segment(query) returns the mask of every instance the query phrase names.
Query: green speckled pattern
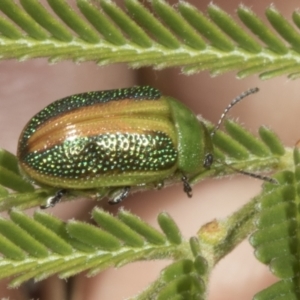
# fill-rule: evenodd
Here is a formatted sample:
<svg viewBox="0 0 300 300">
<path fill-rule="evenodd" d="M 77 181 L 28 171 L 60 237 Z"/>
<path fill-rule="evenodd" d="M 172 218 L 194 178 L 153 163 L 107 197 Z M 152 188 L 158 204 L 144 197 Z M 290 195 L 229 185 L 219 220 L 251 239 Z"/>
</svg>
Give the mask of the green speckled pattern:
<svg viewBox="0 0 300 300">
<path fill-rule="evenodd" d="M 78 137 L 74 140 L 65 142 L 55 146 L 42 152 L 28 154 L 23 159 L 26 164 L 41 175 L 52 176 L 56 178 L 69 179 L 78 179 L 82 178 L 95 177 L 99 175 L 111 175 L 137 171 L 138 172 L 159 171 L 168 169 L 176 164 L 177 156 L 177 151 L 174 146 L 172 141 L 164 132 L 150 132 L 143 134 L 135 134 L 123 133 L 107 134 L 91 137 Z"/>
</svg>

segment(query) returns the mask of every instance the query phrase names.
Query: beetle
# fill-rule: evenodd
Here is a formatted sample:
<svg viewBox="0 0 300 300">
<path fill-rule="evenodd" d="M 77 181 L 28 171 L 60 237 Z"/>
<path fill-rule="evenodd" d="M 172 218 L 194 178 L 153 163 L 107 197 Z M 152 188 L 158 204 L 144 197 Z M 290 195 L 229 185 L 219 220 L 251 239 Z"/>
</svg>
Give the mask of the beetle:
<svg viewBox="0 0 300 300">
<path fill-rule="evenodd" d="M 97 198 L 107 196 L 112 204 L 121 202 L 129 193 L 132 188 L 143 189 L 160 188 L 166 184 L 182 181 L 185 193 L 191 198 L 192 194 L 189 178 L 210 168 L 213 162 L 213 149 L 212 138 L 226 114 L 233 105 L 249 94 L 256 92 L 258 89 L 249 90 L 236 99 L 227 107 L 214 131 L 210 133 L 204 123 L 198 120 L 195 114 L 182 103 L 171 97 L 161 95 L 160 91 L 152 87 L 146 86 L 138 86 L 129 88 L 91 92 L 73 95 L 53 102 L 38 113 L 27 123 L 19 138 L 17 154 L 21 173 L 32 182 L 40 186 L 51 187 L 57 190 L 56 194 L 48 199 L 46 204 L 40 207 L 45 208 L 56 205 L 66 193 L 76 195 L 92 195 Z"/>
</svg>

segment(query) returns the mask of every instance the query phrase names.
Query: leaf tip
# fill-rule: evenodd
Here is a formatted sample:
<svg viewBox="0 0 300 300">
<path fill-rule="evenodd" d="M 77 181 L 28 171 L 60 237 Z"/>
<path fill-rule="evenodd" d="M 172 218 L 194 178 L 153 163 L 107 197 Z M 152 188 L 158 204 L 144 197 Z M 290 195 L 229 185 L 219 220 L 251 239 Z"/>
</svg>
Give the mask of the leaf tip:
<svg viewBox="0 0 300 300">
<path fill-rule="evenodd" d="M 220 7 L 217 5 L 213 3 L 215 2 L 211 1 L 208 5 L 208 9 L 220 10 Z"/>
<path fill-rule="evenodd" d="M 268 6 L 267 11 L 271 11 L 277 13 L 278 13 L 278 9 L 277 11 L 276 7 L 274 3 L 272 3 Z"/>
<path fill-rule="evenodd" d="M 242 12 L 249 13 L 253 14 L 253 11 L 247 6 L 243 4 L 239 4 L 238 7 L 237 12 L 241 11 Z"/>
</svg>

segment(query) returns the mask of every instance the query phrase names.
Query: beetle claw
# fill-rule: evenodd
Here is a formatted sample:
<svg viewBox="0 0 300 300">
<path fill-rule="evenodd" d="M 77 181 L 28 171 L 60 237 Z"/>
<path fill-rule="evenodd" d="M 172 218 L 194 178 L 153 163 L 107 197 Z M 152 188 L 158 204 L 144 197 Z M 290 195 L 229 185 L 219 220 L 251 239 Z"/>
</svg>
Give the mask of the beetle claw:
<svg viewBox="0 0 300 300">
<path fill-rule="evenodd" d="M 181 179 L 183 183 L 184 191 L 190 199 L 192 196 L 192 188 L 189 183 L 187 178 L 184 174 Z"/>
<path fill-rule="evenodd" d="M 67 190 L 63 189 L 58 191 L 57 191 L 55 195 L 51 197 L 48 198 L 45 205 L 40 205 L 41 210 L 42 209 L 46 209 L 50 207 L 54 207 L 55 205 L 61 201 L 62 197 L 66 194 Z"/>
<path fill-rule="evenodd" d="M 126 187 L 124 187 L 122 191 L 116 196 L 111 200 L 108 201 L 108 203 L 112 205 L 117 204 L 121 202 L 129 195 L 130 187 L 128 186 Z"/>
</svg>

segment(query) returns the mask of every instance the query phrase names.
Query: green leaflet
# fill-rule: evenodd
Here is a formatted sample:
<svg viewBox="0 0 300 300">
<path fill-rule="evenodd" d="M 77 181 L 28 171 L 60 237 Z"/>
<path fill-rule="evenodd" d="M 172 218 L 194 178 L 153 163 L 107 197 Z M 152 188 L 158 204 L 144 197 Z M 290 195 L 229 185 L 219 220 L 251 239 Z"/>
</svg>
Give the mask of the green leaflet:
<svg viewBox="0 0 300 300">
<path fill-rule="evenodd" d="M 299 27 L 300 18 L 297 10 L 293 14 L 293 24 L 271 5 L 266 11 L 268 22 L 264 21 L 249 8 L 241 4 L 237 10 L 237 16 L 232 16 L 214 4 L 208 5 L 207 12 L 202 12 L 187 2 L 179 2 L 177 6 L 171 6 L 164 0 L 154 0 L 147 6 L 136 0 L 125 0 L 125 8 L 121 8 L 111 1 L 103 0 L 96 2 L 89 0 L 77 0 L 78 11 L 65 0 L 47 0 L 50 7 L 50 12 L 40 2 L 33 0 L 21 0 L 19 5 L 11 0 L 3 0 L 0 4 L 0 9 L 7 17 L 0 19 L 0 58 L 5 59 L 17 59 L 21 60 L 46 56 L 51 62 L 67 59 L 80 62 L 94 61 L 101 65 L 125 62 L 135 67 L 150 66 L 160 69 L 178 65 L 187 74 L 209 70 L 213 76 L 236 70 L 239 79 L 258 73 L 263 80 L 285 74 L 294 79 L 298 77 L 300 70 L 300 35 L 295 27 Z"/>
<path fill-rule="evenodd" d="M 157 230 L 127 211 L 120 211 L 118 217 L 113 216 L 101 209 L 96 208 L 93 212 L 93 216 L 101 227 L 73 220 L 64 222 L 43 212 L 36 212 L 33 218 L 18 210 L 11 211 L 9 219 L 0 218 L 0 251 L 2 255 L 1 278 L 12 277 L 11 286 L 16 287 L 26 280 L 33 278 L 37 280 L 44 279 L 54 274 L 59 274 L 63 279 L 84 271 L 89 271 L 90 276 L 112 266 L 118 267 L 137 260 L 143 260 L 169 258 L 174 258 L 178 259 L 163 271 L 161 276 L 158 280 L 161 287 L 159 294 L 177 295 L 176 289 L 181 286 L 179 294 L 188 292 L 194 294 L 202 293 L 205 289 L 200 277 L 206 273 L 206 260 L 201 257 L 199 249 L 197 251 L 198 238 L 193 238 L 190 243 L 184 241 L 174 221 L 168 214 L 163 213 L 157 217 L 162 230 L 166 235 Z M 185 259 L 184 257 L 188 252 L 191 258 Z"/>
<path fill-rule="evenodd" d="M 267 183 L 265 189 L 259 198 L 257 204 L 258 214 L 256 222 L 257 231 L 252 234 L 250 238 L 250 242 L 255 249 L 255 255 L 257 259 L 269 266 L 271 272 L 282 280 L 257 294 L 254 299 L 264 300 L 273 299 L 298 299 L 300 295 L 299 286 L 299 272 L 300 268 L 299 259 L 300 255 L 299 246 L 299 206 L 300 200 L 299 165 L 299 154 L 298 149 L 294 149 L 294 171 L 285 171 L 278 173 L 275 177 L 280 184 L 272 187 Z"/>
</svg>

